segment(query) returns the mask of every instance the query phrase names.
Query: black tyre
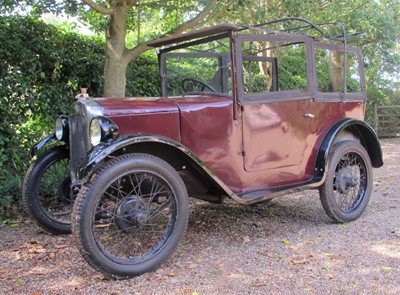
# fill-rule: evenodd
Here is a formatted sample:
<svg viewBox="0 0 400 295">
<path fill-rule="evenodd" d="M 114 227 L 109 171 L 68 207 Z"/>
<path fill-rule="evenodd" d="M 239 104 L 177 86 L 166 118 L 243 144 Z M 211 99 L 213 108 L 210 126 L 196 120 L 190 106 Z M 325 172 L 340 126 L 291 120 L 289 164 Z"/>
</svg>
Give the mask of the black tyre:
<svg viewBox="0 0 400 295">
<path fill-rule="evenodd" d="M 30 166 L 25 176 L 22 191 L 22 195 L 24 206 L 27 212 L 36 222 L 40 227 L 53 234 L 67 234 L 71 233 L 71 221 L 72 203 L 70 197 L 70 193 L 71 181 L 69 175 L 69 156 L 68 151 L 64 145 L 50 149 L 45 152 L 36 160 Z"/>
<path fill-rule="evenodd" d="M 188 219 L 188 199 L 186 187 L 178 173 L 166 162 L 156 157 L 144 154 L 128 154 L 106 162 L 92 178 L 90 182 L 81 188 L 74 206 L 72 221 L 73 236 L 84 259 L 96 270 L 110 277 L 122 279 L 140 275 L 155 269 L 173 253 L 182 239 L 186 230 Z"/>
<path fill-rule="evenodd" d="M 357 142 L 353 141 L 343 141 L 335 144 L 331 153 L 328 166 L 327 176 L 324 183 L 320 188 L 320 197 L 322 205 L 326 213 L 336 222 L 348 222 L 359 218 L 366 208 L 370 198 L 372 186 L 372 168 L 369 156 L 364 147 Z"/>
</svg>

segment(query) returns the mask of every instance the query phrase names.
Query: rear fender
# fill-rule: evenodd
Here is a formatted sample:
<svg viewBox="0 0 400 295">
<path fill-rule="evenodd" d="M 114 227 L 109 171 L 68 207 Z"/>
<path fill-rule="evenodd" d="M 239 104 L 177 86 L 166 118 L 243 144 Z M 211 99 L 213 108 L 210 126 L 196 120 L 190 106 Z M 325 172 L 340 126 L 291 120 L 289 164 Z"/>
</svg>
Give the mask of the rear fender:
<svg viewBox="0 0 400 295">
<path fill-rule="evenodd" d="M 315 165 L 314 179 L 317 181 L 323 178 L 325 173 L 325 167 L 328 165 L 329 155 L 334 144 L 342 139 L 340 136 L 344 132 L 348 133 L 349 132 L 353 134 L 360 139 L 360 142 L 368 152 L 373 167 L 376 168 L 383 166 L 383 162 L 381 146 L 378 138 L 372 127 L 367 123 L 363 121 L 355 119 L 345 119 L 340 121 L 339 121 L 328 131 L 323 140 L 318 153 Z"/>
</svg>

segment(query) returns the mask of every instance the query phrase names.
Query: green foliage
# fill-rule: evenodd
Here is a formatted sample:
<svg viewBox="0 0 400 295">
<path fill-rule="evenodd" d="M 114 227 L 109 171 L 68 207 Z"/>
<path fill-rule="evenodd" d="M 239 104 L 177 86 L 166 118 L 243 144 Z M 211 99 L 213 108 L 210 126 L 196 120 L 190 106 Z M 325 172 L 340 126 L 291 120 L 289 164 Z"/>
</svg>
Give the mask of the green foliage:
<svg viewBox="0 0 400 295">
<path fill-rule="evenodd" d="M 133 60 L 129 65 L 126 72 L 127 81 L 126 86 L 126 96 L 160 96 L 160 80 L 158 72 L 158 67 L 157 56 L 151 52 L 147 52 Z"/>
<path fill-rule="evenodd" d="M 104 55 L 104 42 L 94 37 L 80 36 L 65 29 L 59 30 L 53 26 L 31 18 L 17 17 L 0 17 L 0 36 L 2 43 L 0 50 L 0 104 L 0 218 L 4 218 L 5 210 L 20 201 L 20 190 L 25 172 L 29 164 L 29 150 L 32 145 L 46 135 L 52 132 L 54 119 L 58 114 L 66 114 L 76 94 L 81 87 L 86 87 L 91 96 L 101 96 L 103 85 Z M 159 94 L 158 87 L 157 62 L 155 56 L 145 56 L 134 61 L 128 72 L 128 92 L 133 95 L 155 95 Z"/>
<path fill-rule="evenodd" d="M 83 6 L 83 2 L 78 4 L 76 0 L 53 1 L 43 0 L 0 0 L 0 14 L 11 13 L 15 13 L 15 9 L 21 12 L 31 11 L 29 13 L 38 15 L 50 12 L 59 14 L 62 13 L 68 13 L 73 15 L 77 13 L 79 7 Z"/>
<path fill-rule="evenodd" d="M 0 208 L 9 207 L 13 201 L 19 200 L 23 175 L 29 162 L 28 151 L 30 146 L 44 135 L 52 131 L 53 119 L 57 114 L 66 112 L 79 86 L 85 83 L 93 89 L 100 88 L 96 84 L 101 76 L 102 70 L 101 64 L 102 52 L 101 47 L 88 40 L 83 40 L 72 34 L 66 35 L 61 34 L 55 27 L 49 26 L 39 21 L 28 18 L 16 17 L 1 17 L 0 22 L 0 36 L 2 43 L 0 50 L 0 85 L 0 141 Z"/>
<path fill-rule="evenodd" d="M 291 47 L 282 57 L 280 61 L 279 68 L 279 88 L 282 92 L 282 90 L 286 90 L 307 89 L 307 71 L 306 67 L 305 46 L 294 46 L 293 48 Z"/>
</svg>

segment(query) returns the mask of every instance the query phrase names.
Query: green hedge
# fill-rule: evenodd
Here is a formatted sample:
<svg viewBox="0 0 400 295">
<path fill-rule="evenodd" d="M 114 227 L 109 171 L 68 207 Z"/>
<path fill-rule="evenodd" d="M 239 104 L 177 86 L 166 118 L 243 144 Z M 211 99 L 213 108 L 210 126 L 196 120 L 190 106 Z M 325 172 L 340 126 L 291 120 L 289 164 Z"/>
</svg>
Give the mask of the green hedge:
<svg viewBox="0 0 400 295">
<path fill-rule="evenodd" d="M 105 45 L 102 39 L 89 36 L 84 36 L 58 29 L 54 26 L 46 24 L 36 19 L 25 17 L 0 17 L 0 24 L 0 185 L 0 220 L 5 218 L 18 207 L 21 199 L 21 187 L 24 174 L 29 164 L 29 149 L 34 143 L 53 130 L 53 121 L 57 114 L 66 113 L 76 94 L 82 86 L 87 87 L 91 96 L 101 96 L 103 87 L 104 51 Z M 145 55 L 134 60 L 130 65 L 127 75 L 127 95 L 159 95 L 157 68 L 157 60 L 155 56 Z"/>
</svg>

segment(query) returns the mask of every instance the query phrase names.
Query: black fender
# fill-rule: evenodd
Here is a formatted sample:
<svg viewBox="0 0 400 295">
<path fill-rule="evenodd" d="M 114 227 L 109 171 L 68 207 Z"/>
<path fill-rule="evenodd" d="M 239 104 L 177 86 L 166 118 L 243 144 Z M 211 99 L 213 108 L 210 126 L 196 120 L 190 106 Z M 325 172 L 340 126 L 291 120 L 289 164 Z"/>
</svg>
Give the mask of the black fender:
<svg viewBox="0 0 400 295">
<path fill-rule="evenodd" d="M 42 139 L 31 148 L 30 153 L 31 158 L 33 158 L 37 153 L 40 150 L 48 143 L 51 141 L 56 139 L 55 136 L 55 134 L 50 134 Z"/>
<path fill-rule="evenodd" d="M 367 151 L 371 160 L 372 165 L 375 169 L 383 166 L 383 159 L 381 146 L 377 135 L 371 126 L 367 123 L 360 120 L 347 118 L 339 121 L 332 126 L 326 134 L 320 146 L 315 164 L 314 179 L 316 182 L 324 177 L 325 169 L 328 163 L 330 152 L 340 133 L 345 130 L 348 130 L 356 134 L 360 139 L 362 144 Z"/>
<path fill-rule="evenodd" d="M 107 159 L 119 154 L 129 152 L 128 149 L 134 145 L 145 143 L 156 143 L 166 145 L 174 148 L 189 158 L 207 175 L 217 183 L 229 196 L 233 194 L 230 188 L 225 184 L 189 149 L 178 142 L 166 137 L 151 135 L 137 135 L 133 136 L 119 137 L 105 143 L 101 143 L 88 152 L 81 160 L 78 164 L 76 175 L 77 183 L 84 183 Z"/>
<path fill-rule="evenodd" d="M 159 142 L 171 145 L 176 145 L 179 144 L 170 139 L 156 136 L 132 136 L 120 137 L 116 138 L 104 143 L 99 144 L 85 154 L 85 156 L 79 161 L 76 172 L 77 180 L 83 180 L 90 176 L 110 155 L 122 150 L 123 151 L 128 147 L 135 144 L 147 142 Z"/>
</svg>

